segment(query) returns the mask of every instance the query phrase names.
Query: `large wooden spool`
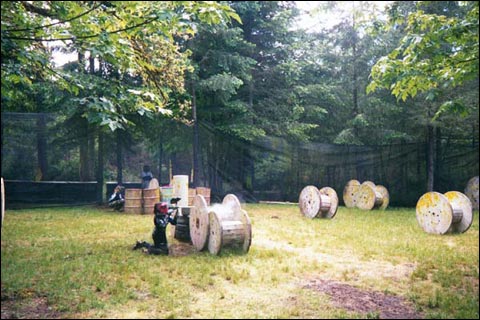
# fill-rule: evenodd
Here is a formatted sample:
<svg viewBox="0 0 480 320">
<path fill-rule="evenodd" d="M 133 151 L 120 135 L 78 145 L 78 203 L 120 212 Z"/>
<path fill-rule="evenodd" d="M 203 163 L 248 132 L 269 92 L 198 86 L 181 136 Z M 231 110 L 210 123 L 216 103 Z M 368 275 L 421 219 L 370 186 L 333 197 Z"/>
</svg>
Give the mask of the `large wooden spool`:
<svg viewBox="0 0 480 320">
<path fill-rule="evenodd" d="M 470 199 L 472 205 L 472 209 L 478 211 L 479 209 L 479 176 L 478 176 L 471 178 L 468 182 L 466 187 L 464 191 L 466 196 Z"/>
<path fill-rule="evenodd" d="M 352 180 L 348 181 L 343 191 L 343 200 L 346 207 L 352 208 L 356 207 L 356 195 L 361 185 L 359 181 L 354 179 L 355 180 Z"/>
<path fill-rule="evenodd" d="M 383 186 L 380 185 L 376 186 L 372 181 L 366 181 L 361 184 L 355 196 L 356 200 L 356 206 L 363 210 L 371 210 L 375 208 L 384 209 L 388 206 L 389 202 L 389 195 L 387 189 Z"/>
<path fill-rule="evenodd" d="M 333 218 L 337 212 L 338 206 L 338 198 L 337 194 L 334 189 L 329 187 L 325 187 L 319 190 L 314 186 L 310 185 L 303 188 L 300 194 L 299 199 L 299 204 L 300 210 L 304 216 L 311 219 L 316 218 Z"/>
<path fill-rule="evenodd" d="M 416 214 L 417 222 L 425 232 L 434 234 L 457 233 L 463 233 L 469 229 L 473 221 L 472 206 L 470 200 L 467 196 L 460 192 L 455 191 L 451 191 L 444 194 L 436 192 L 426 192 L 418 201 L 416 207 Z"/>
<path fill-rule="evenodd" d="M 251 245 L 252 235 L 252 231 L 250 219 L 246 211 L 241 208 L 241 204 L 236 196 L 232 194 L 226 195 L 221 204 L 215 204 L 208 208 L 205 199 L 202 195 L 197 194 L 194 200 L 194 207 L 191 212 L 190 217 L 190 235 L 192 243 L 199 252 L 208 248 L 211 254 L 218 255 L 225 247 L 240 248 L 244 253 L 248 252 Z"/>
<path fill-rule="evenodd" d="M 125 189 L 125 201 L 124 212 L 127 213 L 138 214 L 142 214 L 143 212 L 143 208 L 142 189 Z"/>
<path fill-rule="evenodd" d="M 209 224 L 209 212 L 206 201 L 202 195 L 197 194 L 193 201 L 193 207 L 191 211 L 189 220 L 190 234 L 191 240 L 193 245 L 197 251 L 202 251 L 206 249 L 208 244 Z"/>
</svg>

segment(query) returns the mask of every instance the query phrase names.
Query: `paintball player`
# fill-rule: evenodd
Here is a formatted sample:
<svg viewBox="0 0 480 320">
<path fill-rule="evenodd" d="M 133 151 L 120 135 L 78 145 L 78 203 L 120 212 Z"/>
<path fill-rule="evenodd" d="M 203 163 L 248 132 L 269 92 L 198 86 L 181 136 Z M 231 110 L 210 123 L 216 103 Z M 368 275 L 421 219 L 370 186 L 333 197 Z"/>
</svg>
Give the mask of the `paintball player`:
<svg viewBox="0 0 480 320">
<path fill-rule="evenodd" d="M 109 207 L 113 208 L 116 211 L 120 211 L 120 212 L 124 211 L 125 199 L 124 200 L 122 193 L 123 189 L 124 188 L 119 185 L 117 186 L 116 186 L 113 193 L 109 199 L 108 202 Z"/>
<path fill-rule="evenodd" d="M 176 213 L 178 209 L 177 207 L 168 207 L 168 204 L 165 202 L 155 203 L 154 210 L 154 224 L 155 226 L 153 231 L 152 236 L 154 242 L 153 246 L 145 241 L 138 241 L 132 249 L 135 250 L 141 248 L 147 248 L 146 252 L 150 254 L 160 255 L 162 254 L 167 255 L 169 254 L 168 243 L 166 235 L 166 228 L 169 223 L 176 226 Z M 175 198 L 171 200 L 172 204 L 178 202 L 179 198 Z M 174 217 L 171 216 L 174 211 L 175 213 Z"/>
</svg>

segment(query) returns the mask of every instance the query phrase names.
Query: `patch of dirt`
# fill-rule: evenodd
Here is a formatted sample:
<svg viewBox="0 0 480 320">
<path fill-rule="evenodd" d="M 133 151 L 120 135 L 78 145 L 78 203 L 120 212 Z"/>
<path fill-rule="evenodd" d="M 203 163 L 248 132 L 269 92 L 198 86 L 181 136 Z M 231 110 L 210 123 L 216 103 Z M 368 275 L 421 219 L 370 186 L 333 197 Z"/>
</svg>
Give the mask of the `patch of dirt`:
<svg viewBox="0 0 480 320">
<path fill-rule="evenodd" d="M 415 311 L 414 307 L 407 301 L 400 297 L 376 291 L 367 291 L 356 288 L 350 285 L 334 281 L 321 279 L 315 279 L 308 282 L 304 287 L 310 289 L 329 295 L 334 306 L 365 315 L 369 314 L 377 314 L 380 319 L 422 319 L 423 315 Z"/>
<path fill-rule="evenodd" d="M 190 255 L 196 252 L 196 250 L 194 246 L 190 243 L 185 243 L 178 241 L 174 241 L 173 243 L 169 245 L 169 256 L 185 256 Z"/>
<path fill-rule="evenodd" d="M 24 299 L 6 299 L 5 301 L 2 295 L 1 308 L 1 319 L 58 319 L 62 318 L 62 313 L 56 311 L 48 305 L 47 298 L 43 297 L 39 297 Z"/>
</svg>

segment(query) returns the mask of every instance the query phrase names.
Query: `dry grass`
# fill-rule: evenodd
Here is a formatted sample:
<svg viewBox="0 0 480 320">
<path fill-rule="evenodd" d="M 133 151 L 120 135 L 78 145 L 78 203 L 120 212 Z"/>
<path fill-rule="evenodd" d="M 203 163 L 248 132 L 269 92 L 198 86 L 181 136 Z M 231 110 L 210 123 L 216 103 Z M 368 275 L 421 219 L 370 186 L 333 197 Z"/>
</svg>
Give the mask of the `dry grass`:
<svg viewBox="0 0 480 320">
<path fill-rule="evenodd" d="M 416 307 L 417 314 L 429 318 L 478 318 L 478 286 L 479 238 L 477 213 L 472 228 L 463 234 L 440 236 L 425 234 L 416 223 L 415 209 L 392 209 L 368 212 L 341 207 L 333 220 L 305 219 L 296 205 L 243 205 L 251 218 L 253 235 L 250 250 L 246 255 L 234 250 L 226 250 L 218 257 L 205 252 L 196 252 L 191 245 L 178 242 L 168 233 L 171 249 L 171 256 L 149 256 L 130 249 L 137 239 L 151 240 L 152 216 L 127 215 L 94 208 L 7 211 L 2 237 L 2 319 L 9 312 L 20 318 L 32 318 L 32 314 L 22 313 L 22 307 L 28 299 L 45 298 L 50 309 L 63 318 L 351 318 L 379 317 L 379 310 L 369 312 L 338 306 L 334 296 L 308 287 L 309 282 L 327 281 L 368 293 L 383 293 L 387 296 L 394 296 Z M 42 318 L 43 303 L 37 318 Z"/>
</svg>

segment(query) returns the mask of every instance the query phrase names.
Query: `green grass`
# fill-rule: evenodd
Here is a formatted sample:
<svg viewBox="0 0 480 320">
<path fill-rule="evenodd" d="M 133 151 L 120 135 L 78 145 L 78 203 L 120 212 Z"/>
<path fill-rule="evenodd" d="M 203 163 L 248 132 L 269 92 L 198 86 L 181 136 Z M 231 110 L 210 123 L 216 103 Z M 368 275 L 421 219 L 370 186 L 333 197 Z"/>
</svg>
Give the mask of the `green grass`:
<svg viewBox="0 0 480 320">
<path fill-rule="evenodd" d="M 330 220 L 304 218 L 296 205 L 249 204 L 244 206 L 252 221 L 252 244 L 247 254 L 232 250 L 225 250 L 218 256 L 193 250 L 188 254 L 180 256 L 149 256 L 130 249 L 137 239 L 151 241 L 152 215 L 127 215 L 90 207 L 16 210 L 6 212 L 1 239 L 2 316 L 5 301 L 18 301 L 18 316 L 22 316 L 20 302 L 44 296 L 49 306 L 66 318 L 361 318 L 378 318 L 378 313 L 358 314 L 333 306 L 327 295 L 304 287 L 310 279 L 328 279 L 349 284 L 365 290 L 374 290 L 405 297 L 427 318 L 479 318 L 479 219 L 476 211 L 473 226 L 465 233 L 439 236 L 425 233 L 417 224 L 414 209 L 389 208 L 385 211 L 365 211 L 340 207 L 335 217 Z M 183 245 L 173 238 L 167 229 L 170 246 Z"/>
</svg>

